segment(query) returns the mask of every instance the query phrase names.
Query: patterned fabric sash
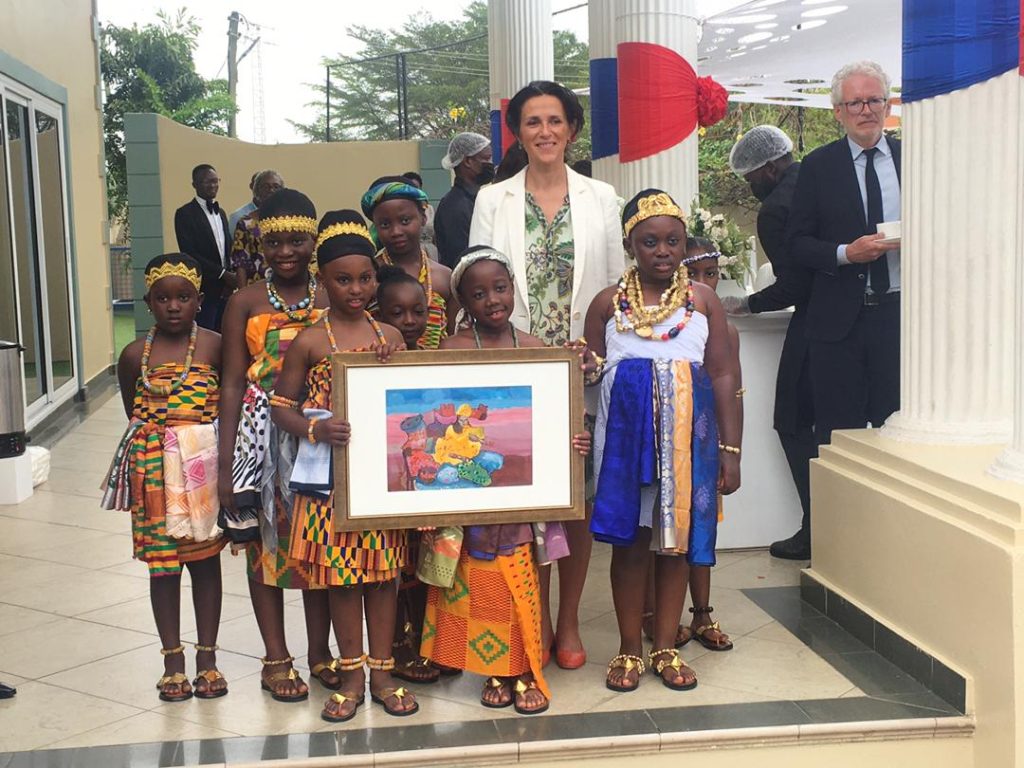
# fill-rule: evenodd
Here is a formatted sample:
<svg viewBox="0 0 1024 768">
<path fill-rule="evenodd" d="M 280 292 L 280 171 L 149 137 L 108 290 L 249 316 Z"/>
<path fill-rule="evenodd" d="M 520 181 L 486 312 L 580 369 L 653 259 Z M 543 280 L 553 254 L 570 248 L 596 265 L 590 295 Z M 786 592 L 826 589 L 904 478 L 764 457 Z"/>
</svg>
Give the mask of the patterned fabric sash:
<svg viewBox="0 0 1024 768">
<path fill-rule="evenodd" d="M 216 538 L 222 533 L 217 523 L 219 508 L 217 488 L 217 425 L 211 424 L 167 428 L 164 439 L 164 487 L 167 535 L 175 539 L 188 539 L 201 542 Z"/>
<path fill-rule="evenodd" d="M 717 523 L 718 436 L 711 379 L 701 365 L 689 362 L 632 358 L 618 363 L 609 403 L 605 442 L 601 459 L 591 529 L 596 539 L 624 547 L 634 543 L 640 518 L 641 487 L 657 483 L 659 491 L 652 521 L 655 548 L 666 553 L 686 553 L 690 564 L 714 566 Z"/>
</svg>

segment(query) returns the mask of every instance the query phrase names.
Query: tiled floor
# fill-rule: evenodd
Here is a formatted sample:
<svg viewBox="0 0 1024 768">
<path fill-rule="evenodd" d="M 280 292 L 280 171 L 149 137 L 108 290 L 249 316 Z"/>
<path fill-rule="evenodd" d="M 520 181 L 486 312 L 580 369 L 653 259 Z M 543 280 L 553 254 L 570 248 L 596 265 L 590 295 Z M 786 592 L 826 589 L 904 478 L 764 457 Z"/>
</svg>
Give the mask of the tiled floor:
<svg viewBox="0 0 1024 768">
<path fill-rule="evenodd" d="M 246 737 L 344 730 L 331 744 L 363 742 L 389 726 L 402 725 L 406 739 L 435 723 L 466 729 L 474 726 L 519 738 L 539 738 L 553 730 L 607 727 L 603 716 L 566 720 L 559 715 L 630 713 L 611 717 L 617 728 L 631 728 L 631 717 L 662 727 L 689 729 L 724 720 L 766 725 L 776 721 L 844 719 L 872 712 L 887 717 L 948 713 L 950 708 L 798 599 L 799 564 L 776 561 L 763 552 L 722 553 L 714 575 L 713 600 L 719 620 L 737 642 L 734 652 L 712 653 L 691 642 L 682 653 L 699 674 L 700 686 L 689 693 L 672 692 L 646 677 L 640 691 L 626 696 L 604 688 L 604 665 L 617 651 L 617 637 L 608 584 L 609 548 L 596 547 L 581 610 L 589 663 L 573 673 L 551 667 L 547 673 L 555 696 L 549 713 L 528 723 L 509 710 L 487 710 L 477 704 L 481 680 L 469 674 L 417 689 L 422 709 L 415 717 L 396 722 L 375 706 L 364 706 L 355 719 L 339 727 L 323 724 L 318 715 L 326 694 L 314 685 L 307 704 L 277 704 L 259 690 L 259 659 L 263 650 L 249 604 L 243 558 L 223 554 L 225 593 L 218 661 L 232 688 L 223 700 L 161 703 L 153 686 L 161 670 L 160 645 L 150 612 L 146 566 L 132 561 L 127 514 L 100 510 L 98 484 L 125 422 L 116 398 L 97 408 L 53 448 L 51 479 L 22 505 L 0 507 L 0 680 L 19 686 L 16 699 L 0 702 L 0 753 L 143 742 L 179 742 Z M 298 655 L 306 645 L 300 593 L 288 593 L 286 610 L 290 645 Z M 184 641 L 195 641 L 189 594 L 182 595 Z"/>
</svg>

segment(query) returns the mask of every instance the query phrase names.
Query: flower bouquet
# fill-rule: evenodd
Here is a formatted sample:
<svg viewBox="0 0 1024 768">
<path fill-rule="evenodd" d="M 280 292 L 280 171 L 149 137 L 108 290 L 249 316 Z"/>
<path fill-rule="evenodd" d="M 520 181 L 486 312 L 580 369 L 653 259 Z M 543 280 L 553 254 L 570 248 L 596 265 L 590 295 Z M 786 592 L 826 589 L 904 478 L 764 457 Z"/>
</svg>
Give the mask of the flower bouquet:
<svg viewBox="0 0 1024 768">
<path fill-rule="evenodd" d="M 736 224 L 721 213 L 712 214 L 709 210 L 701 208 L 694 204 L 686 220 L 687 234 L 692 237 L 701 237 L 710 240 L 720 254 L 719 264 L 723 278 L 735 280 L 740 286 L 748 286 L 754 277 L 753 265 L 756 243 L 754 236 L 745 236 Z"/>
</svg>

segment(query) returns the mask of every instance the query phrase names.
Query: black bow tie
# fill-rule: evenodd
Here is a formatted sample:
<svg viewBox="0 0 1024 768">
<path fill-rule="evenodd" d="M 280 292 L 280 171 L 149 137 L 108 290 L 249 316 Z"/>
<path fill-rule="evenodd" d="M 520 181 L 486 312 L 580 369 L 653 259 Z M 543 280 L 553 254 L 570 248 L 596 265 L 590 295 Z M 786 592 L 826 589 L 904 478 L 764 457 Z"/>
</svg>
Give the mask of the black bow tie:
<svg viewBox="0 0 1024 768">
<path fill-rule="evenodd" d="M 206 201 L 206 207 L 210 215 L 214 215 L 215 214 L 219 215 L 220 209 L 219 204 L 215 201 Z"/>
</svg>

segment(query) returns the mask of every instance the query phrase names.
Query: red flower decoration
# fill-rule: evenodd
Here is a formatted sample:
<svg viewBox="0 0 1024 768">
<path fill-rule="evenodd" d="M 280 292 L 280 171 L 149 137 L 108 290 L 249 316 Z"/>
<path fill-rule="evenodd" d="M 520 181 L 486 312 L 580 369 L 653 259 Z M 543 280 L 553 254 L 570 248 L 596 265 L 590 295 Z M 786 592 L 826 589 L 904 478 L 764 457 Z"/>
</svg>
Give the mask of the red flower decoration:
<svg viewBox="0 0 1024 768">
<path fill-rule="evenodd" d="M 710 77 L 699 77 L 697 81 L 697 100 L 698 122 L 701 127 L 709 127 L 715 124 L 725 117 L 728 107 L 728 91 Z"/>
</svg>

